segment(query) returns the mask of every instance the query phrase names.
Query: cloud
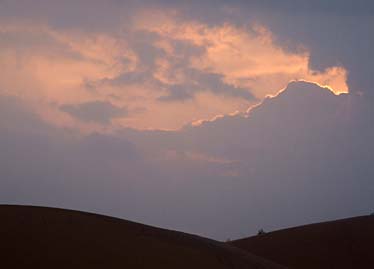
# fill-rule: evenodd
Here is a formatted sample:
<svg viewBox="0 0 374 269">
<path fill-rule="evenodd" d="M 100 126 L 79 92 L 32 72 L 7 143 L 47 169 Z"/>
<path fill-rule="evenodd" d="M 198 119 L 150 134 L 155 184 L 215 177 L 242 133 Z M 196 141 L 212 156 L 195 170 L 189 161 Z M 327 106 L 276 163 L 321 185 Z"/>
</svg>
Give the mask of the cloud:
<svg viewBox="0 0 374 269">
<path fill-rule="evenodd" d="M 240 25 L 254 21 L 267 27 L 274 34 L 276 44 L 288 51 L 299 51 L 299 45 L 306 47 L 310 55 L 309 65 L 311 69 L 322 71 L 333 65 L 342 66 L 349 71 L 347 75 L 349 88 L 354 91 L 372 95 L 373 77 L 369 74 L 373 67 L 373 61 L 368 61 L 368 52 L 374 43 L 374 35 L 370 27 L 374 22 L 374 3 L 368 0 L 356 1 L 350 0 L 340 1 L 336 0 L 326 1 L 271 1 L 232 1 L 218 6 L 216 12 L 210 16 L 206 16 L 209 11 L 211 5 L 202 6 L 197 4 L 185 7 L 190 18 L 197 18 L 207 23 L 216 24 L 226 18 Z M 191 13 L 191 9 L 197 11 Z"/>
<path fill-rule="evenodd" d="M 130 25 L 129 20 L 138 16 L 140 10 L 153 10 L 155 14 L 159 10 L 163 10 L 178 16 L 179 22 L 188 21 L 198 21 L 210 26 L 220 25 L 226 22 L 240 26 L 256 23 L 266 26 L 274 35 L 277 43 L 287 50 L 301 45 L 309 49 L 311 68 L 323 71 L 328 67 L 338 65 L 352 71 L 348 74 L 348 82 L 353 90 L 369 93 L 373 83 L 370 72 L 373 68 L 367 58 L 367 53 L 373 45 L 373 35 L 370 27 L 373 23 L 373 15 L 374 4 L 369 0 L 354 1 L 350 0 L 311 1 L 306 0 L 298 1 L 290 0 L 281 2 L 272 0 L 266 1 L 203 1 L 190 1 L 186 3 L 159 0 L 153 1 L 139 2 L 130 0 L 124 1 L 109 0 L 104 4 L 100 1 L 91 1 L 89 10 L 85 0 L 64 2 L 39 0 L 31 2 L 23 1 L 19 2 L 9 1 L 2 1 L 0 15 L 3 21 L 12 21 L 25 22 L 29 24 L 47 22 L 52 27 L 58 29 L 82 29 L 86 32 L 105 32 L 115 34 Z M 364 37 L 365 42 L 356 42 Z M 87 12 L 91 16 L 81 16 Z M 101 17 L 100 22 L 95 19 Z"/>
<path fill-rule="evenodd" d="M 173 85 L 168 88 L 169 94 L 164 96 L 160 96 L 158 99 L 158 100 L 163 101 L 182 101 L 193 98 L 192 92 L 195 90 L 193 85 Z"/>
<path fill-rule="evenodd" d="M 255 233 L 260 226 L 268 230 L 311 222 L 368 213 L 372 208 L 372 194 L 374 190 L 372 179 L 374 172 L 371 162 L 371 155 L 374 150 L 372 139 L 374 132 L 372 121 L 373 105 L 371 101 L 353 93 L 337 95 L 328 89 L 312 83 L 301 81 L 291 83 L 276 96 L 267 98 L 259 105 L 244 113 L 223 116 L 196 126 L 187 126 L 178 131 L 171 131 L 123 129 L 113 133 L 84 135 L 78 132 L 52 126 L 45 122 L 20 98 L 1 96 L 0 132 L 1 160 L 0 176 L 3 180 L 0 192 L 1 202 L 36 204 L 81 209 L 118 216 L 151 224 L 205 235 L 221 239 L 229 237 L 234 238 Z"/>
<path fill-rule="evenodd" d="M 324 2 L 225 2 L 212 9 L 212 2 L 186 4 L 167 1 L 149 3 L 110 1 L 39 1 L 0 1 L 0 153 L 1 203 L 37 204 L 87 210 L 121 217 L 159 226 L 196 233 L 220 239 L 233 238 L 254 234 L 260 227 L 269 230 L 323 220 L 365 214 L 372 211 L 373 183 L 373 100 L 368 96 L 372 88 L 372 62 L 369 53 L 373 45 L 371 6 L 368 2 L 334 2 L 333 10 Z"/>
<path fill-rule="evenodd" d="M 260 91 L 269 91 L 269 87 L 265 88 L 261 77 L 269 81 L 267 86 L 273 86 L 274 89 L 279 88 L 281 83 L 285 85 L 290 79 L 300 79 L 315 80 L 322 84 L 327 84 L 326 80 L 332 77 L 332 73 L 339 78 L 332 87 L 343 92 L 348 90 L 345 81 L 345 70 L 340 67 L 332 67 L 328 70 L 318 73 L 308 68 L 309 56 L 307 51 L 299 49 L 299 52 L 289 52 L 276 45 L 272 34 L 269 30 L 259 25 L 247 27 L 236 27 L 235 25 L 228 23 L 220 25 L 211 26 L 196 22 L 180 22 L 172 17 L 165 17 L 164 14 L 149 16 L 148 11 L 145 14 L 139 18 L 138 27 L 158 34 L 166 39 L 183 41 L 197 46 L 201 46 L 205 48 L 204 53 L 191 59 L 191 65 L 202 72 L 207 71 L 217 73 L 223 75 L 226 82 L 236 85 L 252 86 L 251 90 L 254 90 L 258 97 L 262 97 L 267 94 Z"/>
<path fill-rule="evenodd" d="M 164 101 L 182 101 L 193 98 L 196 93 L 204 91 L 209 91 L 215 94 L 229 97 L 234 98 L 242 98 L 249 101 L 255 101 L 255 98 L 247 89 L 238 87 L 228 84 L 223 81 L 223 76 L 218 74 L 210 73 L 201 73 L 197 70 L 191 69 L 186 71 L 189 75 L 189 82 L 185 84 L 180 84 L 172 85 L 168 87 L 169 95 L 159 97 L 159 100 Z"/>
<path fill-rule="evenodd" d="M 114 121 L 107 121 L 106 128 L 129 127 L 144 129 L 150 128 L 163 129 L 178 129 L 190 122 L 212 118 L 218 115 L 226 115 L 237 111 L 243 112 L 269 95 L 274 95 L 291 80 L 302 79 L 318 82 L 322 85 L 328 85 L 337 92 L 348 92 L 346 82 L 347 72 L 343 67 L 327 65 L 323 70 L 315 71 L 309 67 L 310 57 L 307 49 L 288 51 L 277 44 L 276 39 L 269 29 L 254 22 L 249 25 L 240 25 L 227 21 L 213 24 L 191 19 L 183 16 L 183 9 L 163 9 L 148 5 L 136 7 L 125 21 L 119 20 L 110 20 L 114 26 L 108 29 L 94 25 L 90 29 L 82 22 L 77 21 L 71 25 L 55 25 L 48 20 L 15 21 L 6 16 L 1 22 L 0 63 L 4 67 L 0 79 L 1 92 L 26 98 L 35 109 L 54 125 L 99 131 L 100 127 L 81 121 L 74 121 L 59 109 L 66 104 L 78 107 L 81 103 L 94 102 L 110 102 L 117 107 L 125 107 L 129 111 L 137 111 Z M 65 9 L 70 9 L 69 3 L 65 3 Z"/>
<path fill-rule="evenodd" d="M 225 96 L 241 98 L 245 99 L 249 101 L 254 101 L 257 99 L 253 95 L 248 88 L 244 88 L 230 84 L 225 82 L 223 74 L 212 73 L 208 73 L 198 72 L 197 70 L 193 70 L 193 77 L 197 77 L 201 81 L 200 84 L 203 89 L 208 89 L 214 93 L 221 94 Z"/>
<path fill-rule="evenodd" d="M 336 95 L 331 91 L 316 84 L 301 81 L 291 83 L 276 96 L 267 98 L 259 105 L 251 109 L 248 113 L 222 117 L 195 126 L 185 127 L 182 131 L 169 133 L 139 132 L 135 135 L 124 132 L 126 137 L 145 148 L 153 148 L 162 156 L 163 149 L 168 148 L 167 160 L 174 163 L 170 172 L 178 182 L 191 181 L 196 178 L 202 179 L 197 185 L 205 190 L 195 191 L 194 197 L 209 200 L 210 194 L 217 193 L 217 197 L 211 198 L 222 207 L 231 209 L 230 219 L 239 219 L 243 225 L 239 230 L 246 230 L 261 214 L 262 222 L 270 224 L 268 229 L 273 229 L 272 223 L 276 222 L 283 227 L 326 219 L 338 218 L 370 211 L 370 197 L 374 187 L 370 179 L 374 172 L 368 163 L 371 153 L 374 149 L 370 136 L 374 134 L 370 118 L 372 103 L 361 96 L 353 94 Z M 192 163 L 198 161 L 202 164 L 194 166 L 183 156 L 189 156 Z M 226 196 L 230 197 L 228 203 L 216 202 Z M 235 160 L 235 162 L 212 162 L 206 160 Z M 208 184 L 212 189 L 204 188 Z"/>
<path fill-rule="evenodd" d="M 294 0 L 283 1 L 283 4 L 276 1 L 257 1 L 251 1 L 251 3 L 247 3 L 244 1 L 234 1 L 237 6 L 244 6 L 248 5 L 250 7 L 252 5 L 258 8 L 265 8 L 269 10 L 279 10 L 288 12 L 292 10 L 296 12 L 311 13 L 321 13 L 344 15 L 350 14 L 359 15 L 366 15 L 371 14 L 374 10 L 374 6 L 371 1 L 367 0 L 354 1 L 352 0 L 345 0 L 341 1 L 337 0 L 327 1 L 319 0 L 311 2 L 307 0 L 298 1 Z"/>
<path fill-rule="evenodd" d="M 99 123 L 106 124 L 110 123 L 111 119 L 119 117 L 125 117 L 128 113 L 127 109 L 122 107 L 120 108 L 113 105 L 109 102 L 93 101 L 95 102 L 88 102 L 75 105 L 62 105 L 61 110 L 83 121 L 90 121 Z"/>
</svg>

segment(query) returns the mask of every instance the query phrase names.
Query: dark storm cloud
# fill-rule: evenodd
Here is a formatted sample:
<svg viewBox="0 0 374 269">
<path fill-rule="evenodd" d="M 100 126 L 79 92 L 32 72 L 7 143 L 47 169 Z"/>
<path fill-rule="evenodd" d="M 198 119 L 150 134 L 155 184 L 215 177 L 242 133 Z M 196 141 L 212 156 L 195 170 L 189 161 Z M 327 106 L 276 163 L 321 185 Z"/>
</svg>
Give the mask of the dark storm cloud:
<svg viewBox="0 0 374 269">
<path fill-rule="evenodd" d="M 79 104 L 69 105 L 63 105 L 59 108 L 63 111 L 83 121 L 91 122 L 95 122 L 103 124 L 109 123 L 111 119 L 121 117 L 127 116 L 128 112 L 126 108 L 121 107 L 117 107 L 108 102 L 93 101 L 95 102 L 88 102 Z"/>
</svg>

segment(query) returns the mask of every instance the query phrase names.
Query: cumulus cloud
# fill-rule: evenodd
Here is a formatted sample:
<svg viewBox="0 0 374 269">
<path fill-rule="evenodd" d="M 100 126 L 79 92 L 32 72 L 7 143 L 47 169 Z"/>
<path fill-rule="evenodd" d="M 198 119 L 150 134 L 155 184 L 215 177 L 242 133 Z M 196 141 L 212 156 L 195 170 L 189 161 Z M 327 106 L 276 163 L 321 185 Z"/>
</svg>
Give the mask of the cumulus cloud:
<svg viewBox="0 0 374 269">
<path fill-rule="evenodd" d="M 374 150 L 372 139 L 374 133 L 372 115 L 373 104 L 359 95 L 351 94 L 336 95 L 328 89 L 306 82 L 293 82 L 275 97 L 267 97 L 263 102 L 246 113 L 220 117 L 196 126 L 188 126 L 178 131 L 168 131 L 123 129 L 111 134 L 100 134 L 84 135 L 61 128 L 54 127 L 44 122 L 19 98 L 1 96 L 0 134 L 2 187 L 0 193 L 1 203 L 29 203 L 87 210 L 114 215 L 155 225 L 177 229 L 222 239 L 229 237 L 234 238 L 255 233 L 260 226 L 268 230 L 316 221 L 368 213 L 372 208 L 372 195 L 374 191 L 372 180 L 374 173 L 371 163 L 371 155 Z"/>
<path fill-rule="evenodd" d="M 369 107 L 371 102 L 356 94 L 346 94 L 336 95 L 330 90 L 308 82 L 294 82 L 276 96 L 266 98 L 261 105 L 254 107 L 246 114 L 221 117 L 213 121 L 204 122 L 198 126 L 187 127 L 183 130 L 175 133 L 153 133 L 140 132 L 135 135 L 128 133 L 124 134 L 132 141 L 146 148 L 155 148 L 162 154 L 164 148 L 168 149 L 167 160 L 174 163 L 173 176 L 181 181 L 197 177 L 202 179 L 202 185 L 212 183 L 210 190 L 204 189 L 205 192 L 217 193 L 217 197 L 211 198 L 222 207 L 231 209 L 230 218 L 240 219 L 241 223 L 246 223 L 240 230 L 255 226 L 253 214 L 262 216 L 260 221 L 268 223 L 268 229 L 273 229 L 274 220 L 283 227 L 326 219 L 336 218 L 363 213 L 370 210 L 371 205 L 370 198 L 374 189 L 370 179 L 374 172 L 368 163 L 371 153 L 374 149 L 370 137 L 374 131 L 369 125 L 371 121 Z M 194 161 L 198 160 L 205 165 L 204 169 L 197 165 L 192 169 L 187 159 L 182 156 L 191 156 Z M 227 160 L 227 162 L 212 162 L 208 165 L 206 160 Z M 224 197 L 230 201 L 224 203 L 216 202 Z M 181 174 L 178 169 L 189 172 L 187 176 Z M 205 193 L 197 191 L 195 198 Z M 178 162 L 184 160 L 184 165 Z"/>
<path fill-rule="evenodd" d="M 98 27 L 89 30 L 84 24 L 77 24 L 72 27 L 58 27 L 42 21 L 27 23 L 21 20 L 16 23 L 9 18 L 1 21 L 0 61 L 4 69 L 0 77 L 0 85 L 3 92 L 27 98 L 46 119 L 59 126 L 87 128 L 82 122 L 73 122 L 62 114 L 59 108 L 67 104 L 77 107 L 83 103 L 109 101 L 118 107 L 125 107 L 130 111 L 138 112 L 115 120 L 115 127 L 122 126 L 140 128 L 177 129 L 190 122 L 232 113 L 236 111 L 244 112 L 250 106 L 262 100 L 266 95 L 275 94 L 292 79 L 305 79 L 329 86 L 337 92 L 347 92 L 346 77 L 348 72 L 341 66 L 329 66 L 321 71 L 315 71 L 309 68 L 309 53 L 306 49 L 290 52 L 277 45 L 270 30 L 255 23 L 246 26 L 228 22 L 222 22 L 214 25 L 183 17 L 180 11 L 146 6 L 134 9 L 133 16 L 128 16 L 127 21 L 116 21 L 116 25 L 109 30 Z"/>
<path fill-rule="evenodd" d="M 222 75 L 227 83 L 237 86 L 241 86 L 253 92 L 257 97 L 262 98 L 268 94 L 274 93 L 293 79 L 303 79 L 315 81 L 321 84 L 328 84 L 338 92 L 347 92 L 346 77 L 346 71 L 340 67 L 332 67 L 322 72 L 315 72 L 308 67 L 309 57 L 308 51 L 300 49 L 296 52 L 288 52 L 275 44 L 272 33 L 264 27 L 257 25 L 241 28 L 227 23 L 222 25 L 210 26 L 195 22 L 182 22 L 166 16 L 162 13 L 158 16 L 151 16 L 146 12 L 139 18 L 138 27 L 158 34 L 169 40 L 178 40 L 204 47 L 204 53 L 191 58 L 191 65 L 202 72 L 213 72 Z M 272 93 L 268 91 L 274 89 Z"/>
<path fill-rule="evenodd" d="M 367 60 L 374 43 L 374 35 L 371 26 L 374 22 L 374 3 L 368 0 L 356 1 L 351 0 L 337 1 L 333 0 L 327 1 L 292 1 L 252 1 L 248 2 L 242 1 L 237 1 L 230 10 L 234 21 L 247 21 L 248 17 L 255 18 L 258 22 L 267 26 L 277 37 L 277 43 L 283 47 L 292 50 L 296 48 L 295 44 L 304 44 L 310 53 L 310 67 L 315 70 L 323 71 L 329 66 L 338 64 L 345 67 L 349 71 L 347 75 L 349 87 L 352 91 L 363 93 L 372 97 L 372 87 L 374 80 L 370 72 L 373 68 L 373 61 Z"/>
</svg>

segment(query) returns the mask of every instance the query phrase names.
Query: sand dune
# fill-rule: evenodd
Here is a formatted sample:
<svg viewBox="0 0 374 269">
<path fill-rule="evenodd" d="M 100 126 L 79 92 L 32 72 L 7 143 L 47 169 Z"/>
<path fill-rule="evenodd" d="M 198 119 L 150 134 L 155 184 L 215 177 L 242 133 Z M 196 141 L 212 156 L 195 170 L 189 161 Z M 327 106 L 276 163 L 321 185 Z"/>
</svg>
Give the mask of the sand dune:
<svg viewBox="0 0 374 269">
<path fill-rule="evenodd" d="M 323 269 L 374 268 L 374 216 L 363 216 L 358 217 L 328 222 L 314 224 L 281 230 L 231 242 L 236 246 L 290 268 Z"/>
<path fill-rule="evenodd" d="M 212 240 L 188 234 L 153 227 L 110 217 L 88 213 L 60 209 L 25 206 L 0 206 L 0 229 L 1 233 L 0 256 L 0 262 L 1 268 L 154 268 L 241 268 L 268 269 L 283 268 L 230 245 Z"/>
</svg>

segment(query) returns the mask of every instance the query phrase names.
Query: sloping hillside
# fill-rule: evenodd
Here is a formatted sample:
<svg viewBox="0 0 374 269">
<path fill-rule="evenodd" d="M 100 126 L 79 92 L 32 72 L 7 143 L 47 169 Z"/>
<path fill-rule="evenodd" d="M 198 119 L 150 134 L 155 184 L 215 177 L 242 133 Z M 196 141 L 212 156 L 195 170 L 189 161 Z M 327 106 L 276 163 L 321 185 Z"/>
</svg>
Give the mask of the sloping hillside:
<svg viewBox="0 0 374 269">
<path fill-rule="evenodd" d="M 322 269 L 374 268 L 374 216 L 364 216 L 328 222 L 314 224 L 281 230 L 239 240 L 233 241 L 233 245 L 255 254 L 291 268 Z"/>
<path fill-rule="evenodd" d="M 0 264 L 1 268 L 141 268 L 248 268 L 265 269 L 282 268 L 230 245 L 188 234 L 156 228 L 124 220 L 93 214 L 60 209 L 24 206 L 0 206 Z"/>
</svg>

